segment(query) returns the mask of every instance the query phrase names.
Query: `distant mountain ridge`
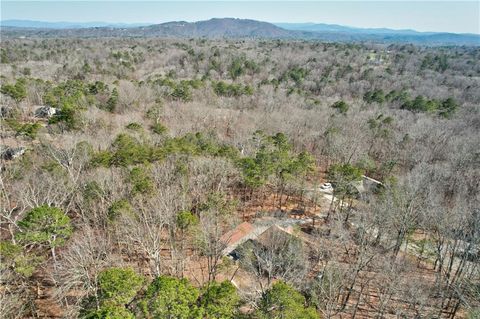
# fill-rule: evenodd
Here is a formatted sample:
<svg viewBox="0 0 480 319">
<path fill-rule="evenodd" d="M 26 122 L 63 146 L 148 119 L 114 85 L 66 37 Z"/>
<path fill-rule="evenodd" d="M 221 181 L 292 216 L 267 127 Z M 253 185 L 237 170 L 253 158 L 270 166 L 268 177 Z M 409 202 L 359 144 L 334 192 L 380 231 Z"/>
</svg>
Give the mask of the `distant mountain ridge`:
<svg viewBox="0 0 480 319">
<path fill-rule="evenodd" d="M 176 21 L 150 25 L 122 24 L 109 24 L 102 22 L 81 23 L 79 24 L 64 22 L 53 23 L 36 21 L 13 20 L 1 21 L 1 35 L 5 37 L 114 37 L 174 37 L 197 38 L 251 38 L 274 39 L 293 39 L 314 40 L 338 42 L 368 42 L 391 43 L 409 43 L 425 45 L 461 45 L 480 46 L 480 35 L 447 33 L 419 32 L 413 30 L 369 29 L 356 28 L 338 25 L 309 23 L 303 24 L 281 23 L 276 24 L 248 19 L 224 18 L 214 18 L 209 20 L 196 22 Z"/>
<path fill-rule="evenodd" d="M 336 24 L 314 23 L 273 23 L 282 28 L 289 30 L 305 31 L 318 32 L 334 32 L 357 33 L 380 34 L 391 34 L 414 35 L 423 34 L 423 35 L 439 33 L 441 32 L 422 32 L 410 29 L 402 29 L 376 28 L 362 28 L 340 25 Z"/>
<path fill-rule="evenodd" d="M 214 18 L 209 20 L 189 23 L 185 21 L 177 21 L 164 23 L 156 25 L 152 25 L 144 28 L 145 31 L 168 36 L 205 37 L 232 37 L 275 38 L 279 38 L 292 37 L 293 35 L 291 31 L 280 28 L 270 23 L 247 19 L 222 18 Z"/>
</svg>

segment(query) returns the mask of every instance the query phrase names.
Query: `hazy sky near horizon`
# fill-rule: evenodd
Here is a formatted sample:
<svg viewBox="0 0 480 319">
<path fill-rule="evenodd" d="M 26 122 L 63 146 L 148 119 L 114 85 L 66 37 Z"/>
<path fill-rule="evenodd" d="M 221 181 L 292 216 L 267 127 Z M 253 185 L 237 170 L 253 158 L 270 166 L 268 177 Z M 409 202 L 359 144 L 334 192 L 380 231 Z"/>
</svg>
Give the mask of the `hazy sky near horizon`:
<svg viewBox="0 0 480 319">
<path fill-rule="evenodd" d="M 76 22 L 143 23 L 158 23 L 183 20 L 188 21 L 206 20 L 215 17 L 219 18 L 226 17 L 245 18 L 271 22 L 308 22 L 338 24 L 359 27 L 383 27 L 397 29 L 412 29 L 420 31 L 435 31 L 480 34 L 480 1 L 394 1 L 390 0 L 376 1 L 230 1 L 128 1 L 122 0 L 118 1 L 46 1 L 40 0 L 32 1 L 16 0 L 7 1 L 1 0 L 1 20 L 17 19 L 55 22 L 59 21 Z"/>
</svg>

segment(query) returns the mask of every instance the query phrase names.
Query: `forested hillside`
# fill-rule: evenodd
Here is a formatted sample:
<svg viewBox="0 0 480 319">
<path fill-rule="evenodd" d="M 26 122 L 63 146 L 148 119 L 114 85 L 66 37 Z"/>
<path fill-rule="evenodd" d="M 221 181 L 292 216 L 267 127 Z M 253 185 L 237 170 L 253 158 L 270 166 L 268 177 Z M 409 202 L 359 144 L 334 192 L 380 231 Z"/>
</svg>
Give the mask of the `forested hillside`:
<svg viewBox="0 0 480 319">
<path fill-rule="evenodd" d="M 1 90 L 1 264 L 0 313 L 6 318 L 479 318 L 480 310 L 480 49 L 467 47 L 429 48 L 405 45 L 330 44 L 312 41 L 276 40 L 80 38 L 76 39 L 2 39 L 0 56 Z"/>
</svg>

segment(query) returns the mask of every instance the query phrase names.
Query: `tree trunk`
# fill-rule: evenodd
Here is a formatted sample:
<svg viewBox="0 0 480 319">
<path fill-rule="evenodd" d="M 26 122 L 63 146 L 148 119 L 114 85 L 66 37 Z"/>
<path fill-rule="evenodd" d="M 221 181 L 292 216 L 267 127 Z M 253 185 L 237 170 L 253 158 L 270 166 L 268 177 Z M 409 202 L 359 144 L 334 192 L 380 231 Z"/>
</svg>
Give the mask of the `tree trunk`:
<svg viewBox="0 0 480 319">
<path fill-rule="evenodd" d="M 361 287 L 357 301 L 354 307 L 353 313 L 352 315 L 352 319 L 354 319 L 356 316 L 356 312 L 357 314 L 358 307 L 360 303 L 364 288 L 365 288 L 365 285 L 362 284 Z"/>
</svg>

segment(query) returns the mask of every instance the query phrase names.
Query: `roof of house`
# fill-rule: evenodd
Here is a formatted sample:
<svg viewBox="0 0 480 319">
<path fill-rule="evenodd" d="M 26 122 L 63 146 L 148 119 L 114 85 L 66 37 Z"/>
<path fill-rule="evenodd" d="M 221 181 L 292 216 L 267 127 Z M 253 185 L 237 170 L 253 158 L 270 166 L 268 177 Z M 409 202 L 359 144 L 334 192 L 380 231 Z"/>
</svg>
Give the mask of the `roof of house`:
<svg viewBox="0 0 480 319">
<path fill-rule="evenodd" d="M 255 227 L 251 224 L 247 222 L 242 222 L 244 223 L 239 224 L 236 228 L 222 235 L 221 240 L 223 242 L 227 245 L 229 246 L 234 245 L 241 241 L 243 238 L 249 234 L 254 231 Z"/>
<path fill-rule="evenodd" d="M 293 235 L 291 227 L 285 228 L 282 227 L 277 225 L 273 225 L 267 229 L 256 238 L 255 240 L 263 245 L 274 242 L 282 241 L 281 242 L 292 239 L 293 238 L 298 238 L 297 236 Z"/>
</svg>

